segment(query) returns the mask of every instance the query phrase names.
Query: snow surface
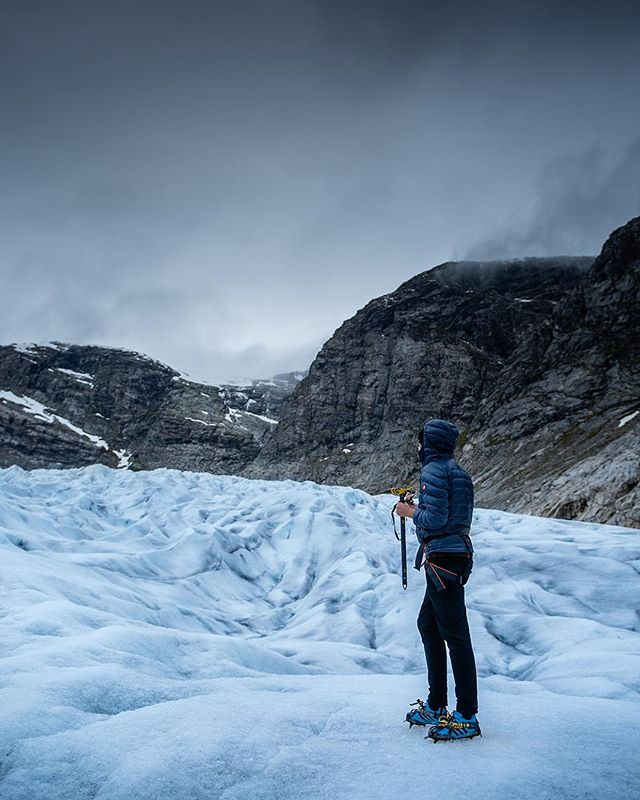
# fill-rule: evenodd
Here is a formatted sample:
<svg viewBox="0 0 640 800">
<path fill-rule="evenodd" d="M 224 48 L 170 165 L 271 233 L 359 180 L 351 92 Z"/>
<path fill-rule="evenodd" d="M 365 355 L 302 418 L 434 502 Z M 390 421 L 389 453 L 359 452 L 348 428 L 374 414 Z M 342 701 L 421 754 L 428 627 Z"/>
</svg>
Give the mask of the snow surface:
<svg viewBox="0 0 640 800">
<path fill-rule="evenodd" d="M 92 388 L 94 388 L 94 383 L 95 377 L 89 373 L 85 373 L 79 372 L 64 368 L 56 368 L 58 372 L 68 375 L 76 380 L 77 382 L 89 385 Z"/>
<path fill-rule="evenodd" d="M 401 798 L 459 793 L 467 798 L 638 798 L 640 658 L 639 597 L 640 533 L 636 530 L 477 509 L 474 514 L 475 567 L 466 591 L 479 675 L 480 720 L 484 735 L 470 742 L 434 745 L 403 721 L 409 702 L 425 695 L 424 655 L 414 621 L 424 592 L 424 575 L 410 569 L 409 590 L 401 591 L 398 548 L 388 514 L 394 498 L 305 482 L 269 482 L 164 469 L 147 472 L 116 471 L 96 465 L 72 470 L 0 469 L 0 797 L 4 800 L 144 799 Z"/>
<path fill-rule="evenodd" d="M 624 417 L 619 421 L 618 428 L 623 426 L 625 425 L 636 417 L 640 412 L 638 410 Z"/>
<path fill-rule="evenodd" d="M 256 414 L 252 412 L 246 412 L 257 418 L 262 420 L 263 421 L 273 425 L 277 425 L 279 420 L 264 415 Z"/>
<path fill-rule="evenodd" d="M 229 407 L 228 411 L 225 415 L 226 420 L 235 424 L 242 428 L 246 429 L 246 426 L 241 425 L 241 421 L 247 417 L 259 419 L 272 425 L 278 425 L 278 420 L 244 410 Z"/>
<path fill-rule="evenodd" d="M 198 419 L 187 416 L 184 418 L 187 422 L 188 421 L 194 422 L 205 426 L 212 427 L 217 427 L 217 423 L 212 423 L 205 421 L 207 420 L 202 420 Z M 207 412 L 201 412 L 204 413 L 209 413 Z"/>
<path fill-rule="evenodd" d="M 48 410 L 43 404 L 36 400 L 27 396 L 20 396 L 10 391 L 0 389 L 0 402 L 21 406 L 24 412 L 33 415 L 39 420 L 52 424 L 59 424 L 69 429 L 78 435 L 91 441 L 96 447 L 107 450 L 111 450 L 110 446 L 103 438 L 87 432 L 74 424 L 69 420 Z M 118 457 L 118 468 L 126 469 L 130 466 L 133 456 L 124 449 L 113 449 L 113 453 Z M 102 414 L 96 413 L 94 415 L 106 419 Z M 85 375 L 85 373 L 73 373 L 73 375 Z"/>
<path fill-rule="evenodd" d="M 131 465 L 133 455 L 124 449 L 114 449 L 114 454 L 118 457 L 118 461 L 117 468 L 122 469 L 128 469 Z"/>
<path fill-rule="evenodd" d="M 110 449 L 106 441 L 100 437 L 89 433 L 74 424 L 69 420 L 57 414 L 50 412 L 43 404 L 36 400 L 27 396 L 21 396 L 7 390 L 0 390 L 0 401 L 9 402 L 15 405 L 21 406 L 24 412 L 33 415 L 39 420 L 52 424 L 57 423 L 71 430 L 78 435 L 87 439 L 93 443 L 96 447 L 104 449 Z"/>
<path fill-rule="evenodd" d="M 54 341 L 46 341 L 44 342 L 17 342 L 10 345 L 12 347 L 18 352 L 31 355 L 39 355 L 38 349 L 45 348 L 53 349 L 61 351 L 67 350 L 69 346 L 65 343 Z"/>
</svg>

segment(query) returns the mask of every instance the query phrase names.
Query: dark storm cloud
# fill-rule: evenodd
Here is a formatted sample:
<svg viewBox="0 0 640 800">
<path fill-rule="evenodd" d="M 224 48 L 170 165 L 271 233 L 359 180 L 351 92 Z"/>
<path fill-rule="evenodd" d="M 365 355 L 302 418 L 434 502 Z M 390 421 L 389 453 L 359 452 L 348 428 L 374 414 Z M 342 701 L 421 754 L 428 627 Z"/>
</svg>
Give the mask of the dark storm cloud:
<svg viewBox="0 0 640 800">
<path fill-rule="evenodd" d="M 567 254 L 598 254 L 610 232 L 632 217 L 640 215 L 640 136 L 617 157 L 600 145 L 586 151 L 553 160 L 540 173 L 534 209 L 530 216 L 524 219 L 511 219 L 498 231 L 462 252 L 461 257 L 478 260 L 527 256 L 541 256 Z"/>
<path fill-rule="evenodd" d="M 307 365 L 316 348 L 348 316 L 374 296 L 393 289 L 405 278 L 459 252 L 525 247 L 531 252 L 592 250 L 593 231 L 624 222 L 638 146 L 616 157 L 640 132 L 640 109 L 637 103 L 638 11 L 633 3 L 547 2 L 443 4 L 410 0 L 251 2 L 180 1 L 38 2 L 0 2 L 2 276 L 0 336 L 1 341 L 57 339 L 132 347 L 201 377 L 261 375 Z M 508 220 L 518 227 L 504 233 Z"/>
</svg>

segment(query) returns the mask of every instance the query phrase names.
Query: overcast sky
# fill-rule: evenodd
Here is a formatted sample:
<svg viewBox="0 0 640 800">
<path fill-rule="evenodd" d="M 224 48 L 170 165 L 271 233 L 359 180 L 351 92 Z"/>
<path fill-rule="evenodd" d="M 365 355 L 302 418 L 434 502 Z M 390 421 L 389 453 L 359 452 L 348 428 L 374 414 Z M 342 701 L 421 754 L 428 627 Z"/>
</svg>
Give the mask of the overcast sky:
<svg viewBox="0 0 640 800">
<path fill-rule="evenodd" d="M 637 2 L 460 0 L 456 4 L 409 0 L 174 0 L 0 1 L 0 271 L 0 342 L 56 340 L 126 347 L 144 352 L 202 380 L 257 377 L 308 366 L 318 348 L 344 320 L 374 297 L 392 290 L 410 276 L 448 259 L 596 253 L 609 232 L 640 212 L 640 11 Z"/>
</svg>

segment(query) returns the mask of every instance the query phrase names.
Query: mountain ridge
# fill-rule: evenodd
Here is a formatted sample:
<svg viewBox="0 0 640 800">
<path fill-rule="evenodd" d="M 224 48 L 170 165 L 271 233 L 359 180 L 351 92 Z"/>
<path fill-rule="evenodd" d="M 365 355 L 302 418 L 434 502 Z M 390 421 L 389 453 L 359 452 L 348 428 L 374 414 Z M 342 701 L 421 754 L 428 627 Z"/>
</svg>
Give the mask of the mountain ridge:
<svg viewBox="0 0 640 800">
<path fill-rule="evenodd" d="M 273 479 L 287 478 L 353 486 L 375 493 L 415 479 L 418 469 L 414 439 L 425 418 L 446 417 L 461 429 L 456 456 L 475 478 L 477 504 L 506 510 L 640 527 L 640 321 L 640 221 L 638 217 L 612 233 L 596 258 L 587 256 L 444 262 L 405 281 L 394 291 L 373 299 L 342 323 L 322 347 L 307 373 L 290 373 L 246 386 L 200 384 L 152 358 L 125 349 L 57 343 L 0 346 L 0 465 L 19 464 L 24 467 L 70 467 L 96 463 L 136 469 L 173 468 Z"/>
<path fill-rule="evenodd" d="M 108 466 L 150 469 L 169 465 L 193 470 L 238 472 L 256 455 L 263 437 L 273 425 L 283 399 L 297 381 L 299 373 L 284 374 L 269 380 L 254 380 L 251 386 L 213 386 L 196 382 L 149 356 L 121 348 L 51 342 L 44 344 L 20 344 L 0 346 L 0 465 L 15 464 L 28 468 L 61 468 L 103 463 Z"/>
<path fill-rule="evenodd" d="M 283 405 L 281 421 L 267 439 L 247 473 L 254 476 L 309 478 L 324 483 L 346 483 L 375 492 L 416 478 L 415 437 L 424 418 L 444 417 L 455 421 L 460 429 L 457 456 L 476 481 L 476 502 L 486 507 L 635 526 L 639 526 L 640 433 L 633 412 L 640 407 L 640 329 L 637 312 L 640 299 L 640 217 L 613 232 L 598 257 L 570 257 L 494 261 L 479 267 L 479 262 L 449 262 L 415 276 L 391 293 L 371 301 L 340 327 L 317 355 L 306 377 Z"/>
</svg>

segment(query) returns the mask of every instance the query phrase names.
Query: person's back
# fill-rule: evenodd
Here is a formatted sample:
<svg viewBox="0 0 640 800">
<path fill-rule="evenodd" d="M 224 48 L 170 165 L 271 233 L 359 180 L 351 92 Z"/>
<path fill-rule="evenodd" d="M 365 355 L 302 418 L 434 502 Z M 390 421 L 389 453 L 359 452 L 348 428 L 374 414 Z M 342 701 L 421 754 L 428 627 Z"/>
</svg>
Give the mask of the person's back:
<svg viewBox="0 0 640 800">
<path fill-rule="evenodd" d="M 419 437 L 422 466 L 420 477 L 419 506 L 413 517 L 419 542 L 425 546 L 427 555 L 435 551 L 452 553 L 456 552 L 473 553 L 470 535 L 474 502 L 474 488 L 472 478 L 455 459 L 453 454 L 459 430 L 454 424 L 445 420 L 435 419 L 426 422 Z"/>
<path fill-rule="evenodd" d="M 450 481 L 449 521 L 447 525 L 447 530 L 458 533 L 470 533 L 474 502 L 474 487 L 471 477 L 453 457 L 446 461 L 446 466 L 449 471 Z"/>
</svg>

